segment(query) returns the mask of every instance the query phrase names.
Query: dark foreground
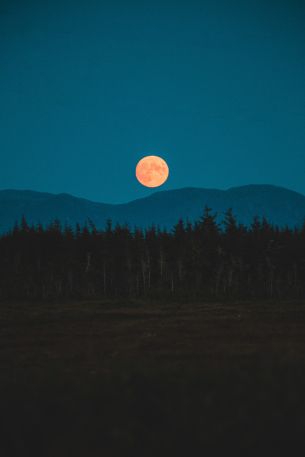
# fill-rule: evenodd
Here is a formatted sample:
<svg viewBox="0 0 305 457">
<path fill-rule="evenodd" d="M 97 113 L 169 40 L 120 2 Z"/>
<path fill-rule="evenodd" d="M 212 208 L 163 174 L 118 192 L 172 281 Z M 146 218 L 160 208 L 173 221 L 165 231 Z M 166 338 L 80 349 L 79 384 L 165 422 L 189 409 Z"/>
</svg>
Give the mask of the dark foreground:
<svg viewBox="0 0 305 457">
<path fill-rule="evenodd" d="M 302 447 L 301 456 L 305 451 L 305 303 L 171 305 L 167 306 L 150 303 L 116 304 L 96 303 L 44 304 L 2 304 L 0 308 L 0 455 L 4 457 L 26 456 L 54 457 L 151 456 L 256 455 L 283 455 Z"/>
</svg>

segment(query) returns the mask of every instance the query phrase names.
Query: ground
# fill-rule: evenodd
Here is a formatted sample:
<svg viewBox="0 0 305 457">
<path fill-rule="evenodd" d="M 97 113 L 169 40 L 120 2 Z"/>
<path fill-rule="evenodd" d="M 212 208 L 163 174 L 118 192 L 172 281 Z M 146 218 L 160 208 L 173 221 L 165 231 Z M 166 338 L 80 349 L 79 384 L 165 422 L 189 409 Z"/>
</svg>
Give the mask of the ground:
<svg viewBox="0 0 305 457">
<path fill-rule="evenodd" d="M 19 303 L 1 303 L 0 308 L 0 402 L 1 408 L 0 455 L 4 457 L 30 456 L 51 457 L 140 456 L 224 455 L 232 451 L 237 455 L 273 455 L 290 452 L 298 447 L 305 449 L 305 303 L 232 303 L 160 304 L 148 300 L 144 302 L 131 302 Z"/>
</svg>

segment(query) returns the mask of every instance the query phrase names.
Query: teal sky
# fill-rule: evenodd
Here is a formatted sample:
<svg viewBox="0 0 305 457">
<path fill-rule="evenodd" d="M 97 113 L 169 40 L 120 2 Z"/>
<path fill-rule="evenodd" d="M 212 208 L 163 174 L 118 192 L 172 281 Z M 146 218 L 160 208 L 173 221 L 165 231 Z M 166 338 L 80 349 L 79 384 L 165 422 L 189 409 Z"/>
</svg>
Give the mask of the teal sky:
<svg viewBox="0 0 305 457">
<path fill-rule="evenodd" d="M 301 1 L 224 1 L 219 0 L 134 2 L 130 1 L 33 1 L 0 0 L 0 188 L 29 189 L 59 193 L 66 192 L 94 200 L 115 203 L 142 197 L 152 192 L 136 182 L 133 171 L 137 162 L 145 154 L 161 155 L 170 165 L 170 178 L 162 188 L 169 189 L 188 186 L 220 188 L 257 183 L 266 183 L 284 186 L 305 193 L 305 3 Z"/>
</svg>

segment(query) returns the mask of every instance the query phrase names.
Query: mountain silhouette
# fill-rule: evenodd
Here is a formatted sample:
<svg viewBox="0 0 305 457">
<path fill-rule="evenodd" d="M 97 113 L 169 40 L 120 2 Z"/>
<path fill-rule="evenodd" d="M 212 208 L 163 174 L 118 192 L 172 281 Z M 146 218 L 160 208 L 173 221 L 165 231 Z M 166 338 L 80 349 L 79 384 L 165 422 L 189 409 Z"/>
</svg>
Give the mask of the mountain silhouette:
<svg viewBox="0 0 305 457">
<path fill-rule="evenodd" d="M 74 226 L 77 222 L 83 225 L 90 219 L 98 228 L 104 228 L 107 220 L 111 219 L 113 223 L 127 224 L 131 227 L 146 227 L 152 224 L 170 229 L 180 218 L 190 221 L 196 220 L 201 216 L 206 205 L 216 212 L 218 221 L 222 221 L 224 213 L 228 208 L 232 209 L 239 222 L 249 225 L 253 220 L 254 216 L 265 217 L 272 223 L 281 227 L 286 226 L 292 227 L 303 225 L 305 218 L 305 196 L 294 191 L 271 185 L 248 185 L 224 190 L 197 188 L 184 188 L 173 190 L 155 192 L 148 197 L 139 199 L 123 204 L 111 204 L 99 203 L 65 194 L 42 193 L 28 190 L 0 190 L 0 232 L 8 231 L 24 215 L 30 224 L 47 224 L 57 218 L 62 223 Z"/>
</svg>

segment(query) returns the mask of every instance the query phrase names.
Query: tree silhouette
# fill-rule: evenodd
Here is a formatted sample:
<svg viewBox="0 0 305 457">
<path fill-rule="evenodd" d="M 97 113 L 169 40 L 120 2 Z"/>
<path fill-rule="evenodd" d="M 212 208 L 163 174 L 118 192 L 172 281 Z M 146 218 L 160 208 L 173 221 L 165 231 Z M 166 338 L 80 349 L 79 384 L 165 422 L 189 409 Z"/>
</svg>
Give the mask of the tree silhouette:
<svg viewBox="0 0 305 457">
<path fill-rule="evenodd" d="M 121 298 L 152 297 L 165 300 L 222 299 L 300 299 L 305 297 L 305 225 L 299 229 L 280 228 L 272 226 L 265 218 L 254 218 L 250 226 L 246 227 L 238 223 L 231 208 L 227 210 L 221 225 L 216 223 L 216 216 L 209 207 L 205 207 L 201 218 L 193 223 L 179 220 L 170 232 L 153 226 L 145 230 L 121 225 L 114 226 L 109 220 L 104 229 L 99 231 L 91 221 L 81 227 L 78 223 L 74 229 L 68 225 L 63 226 L 57 219 L 44 228 L 40 223 L 35 227 L 29 225 L 24 216 L 8 233 L 0 237 L 0 300 L 19 299 L 33 300 L 99 298 Z"/>
</svg>

